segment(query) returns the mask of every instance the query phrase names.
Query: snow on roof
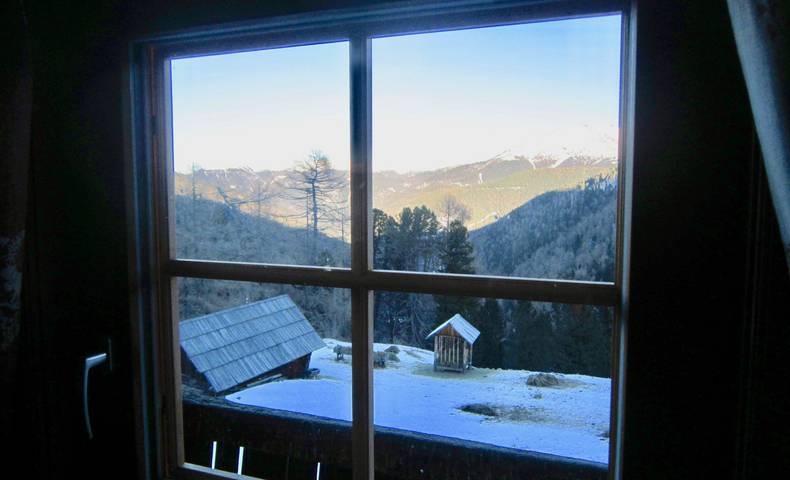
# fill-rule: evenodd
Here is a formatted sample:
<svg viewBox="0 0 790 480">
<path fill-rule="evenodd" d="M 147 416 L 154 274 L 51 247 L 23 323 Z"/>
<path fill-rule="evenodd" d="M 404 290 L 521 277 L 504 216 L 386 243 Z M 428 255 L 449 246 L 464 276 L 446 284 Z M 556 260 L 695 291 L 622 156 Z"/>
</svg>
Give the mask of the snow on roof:
<svg viewBox="0 0 790 480">
<path fill-rule="evenodd" d="M 429 334 L 426 338 L 426 340 L 431 338 L 449 325 L 465 340 L 470 343 L 474 343 L 480 334 L 480 332 L 463 317 L 459 314 L 455 314 L 455 315 L 440 325 Z"/>
<path fill-rule="evenodd" d="M 311 325 L 287 294 L 275 297 L 186 320 L 180 323 L 180 345 L 198 372 L 204 375 L 215 392 L 220 392 L 236 386 L 326 346 Z"/>
</svg>

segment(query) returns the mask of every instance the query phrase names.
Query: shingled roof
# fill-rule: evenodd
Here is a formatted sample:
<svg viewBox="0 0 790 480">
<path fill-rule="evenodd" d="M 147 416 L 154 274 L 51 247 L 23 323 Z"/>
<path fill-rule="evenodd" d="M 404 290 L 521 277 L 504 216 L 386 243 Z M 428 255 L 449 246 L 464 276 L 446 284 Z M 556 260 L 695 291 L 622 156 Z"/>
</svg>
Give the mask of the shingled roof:
<svg viewBox="0 0 790 480">
<path fill-rule="evenodd" d="M 455 315 L 440 325 L 429 334 L 426 338 L 426 341 L 437 334 L 449 325 L 465 340 L 471 344 L 474 343 L 481 333 L 463 317 L 459 314 L 455 314 Z"/>
<path fill-rule="evenodd" d="M 326 346 L 306 318 L 287 294 L 185 320 L 180 323 L 180 343 L 183 350 L 198 372 L 203 374 L 214 392 L 220 392 L 237 386 L 321 348 Z"/>
</svg>

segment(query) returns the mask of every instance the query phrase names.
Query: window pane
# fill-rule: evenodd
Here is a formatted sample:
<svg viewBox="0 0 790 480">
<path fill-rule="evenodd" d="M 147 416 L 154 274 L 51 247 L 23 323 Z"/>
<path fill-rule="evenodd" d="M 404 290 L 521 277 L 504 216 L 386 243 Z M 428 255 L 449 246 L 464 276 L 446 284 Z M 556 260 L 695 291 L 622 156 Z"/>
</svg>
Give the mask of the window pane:
<svg viewBox="0 0 790 480">
<path fill-rule="evenodd" d="M 600 281 L 613 281 L 614 276 L 620 64 L 620 16 L 599 17 L 373 39 L 373 170 L 376 250 L 375 265 L 377 269 L 424 271 Z"/>
<path fill-rule="evenodd" d="M 211 467 L 214 456 L 214 468 L 236 472 L 238 467 L 239 447 L 244 447 L 242 467 L 245 475 L 277 479 L 282 469 L 305 473 L 305 478 L 315 478 L 319 461 L 325 478 L 333 478 L 328 472 L 335 472 L 342 479 L 351 461 L 351 361 L 344 348 L 350 345 L 350 291 L 342 289 L 183 278 L 178 280 L 179 342 L 181 348 L 184 448 L 187 462 Z"/>
<path fill-rule="evenodd" d="M 417 455 L 426 450 L 420 445 L 438 441 L 444 446 L 431 450 L 451 452 L 462 447 L 493 453 L 492 447 L 546 453 L 604 464 L 608 463 L 611 389 L 611 348 L 613 308 L 603 307 L 389 292 L 376 292 L 375 298 L 374 397 L 377 442 L 382 441 L 379 434 L 388 433 L 387 445 L 390 450 L 399 445 Z M 411 465 L 435 469 L 436 465 Z M 397 436 L 404 431 L 410 432 L 408 436 Z M 380 463 L 393 463 L 384 457 Z"/>
<path fill-rule="evenodd" d="M 172 89 L 176 234 L 176 255 L 181 258 L 328 266 L 349 266 L 348 168 L 349 164 L 349 72 L 347 42 L 172 60 L 171 65 Z"/>
</svg>

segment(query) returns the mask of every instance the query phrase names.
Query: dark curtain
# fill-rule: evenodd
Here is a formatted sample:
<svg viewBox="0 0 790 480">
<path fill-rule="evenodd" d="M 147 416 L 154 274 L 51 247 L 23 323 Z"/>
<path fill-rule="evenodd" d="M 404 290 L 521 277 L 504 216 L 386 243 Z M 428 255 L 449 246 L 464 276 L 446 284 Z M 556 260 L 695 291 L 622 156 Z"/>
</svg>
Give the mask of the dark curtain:
<svg viewBox="0 0 790 480">
<path fill-rule="evenodd" d="M 728 0 L 729 11 L 741 64 L 749 95 L 755 125 L 758 135 L 768 181 L 784 247 L 787 264 L 790 269 L 790 3 L 786 0 Z"/>
<path fill-rule="evenodd" d="M 0 7 L 0 37 L 3 41 L 0 56 L 0 393 L 0 428 L 10 425 L 14 411 L 12 407 L 14 383 L 18 373 L 18 364 L 21 315 L 21 296 L 29 163 L 30 155 L 32 100 L 32 80 L 27 23 L 22 2 L 18 0 L 11 0 Z"/>
</svg>

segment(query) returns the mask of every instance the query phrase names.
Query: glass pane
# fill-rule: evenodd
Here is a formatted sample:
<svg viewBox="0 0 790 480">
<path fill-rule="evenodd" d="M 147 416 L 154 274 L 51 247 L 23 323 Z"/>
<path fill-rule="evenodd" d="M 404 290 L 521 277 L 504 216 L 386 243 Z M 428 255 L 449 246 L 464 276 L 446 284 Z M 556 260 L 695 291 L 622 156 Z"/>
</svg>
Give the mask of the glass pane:
<svg viewBox="0 0 790 480">
<path fill-rule="evenodd" d="M 400 464 L 434 470 L 433 478 L 456 476 L 449 470 L 437 471 L 437 459 L 423 465 L 425 445 L 441 444 L 429 450 L 464 457 L 469 448 L 477 455 L 496 454 L 495 447 L 511 449 L 510 464 L 517 465 L 524 451 L 539 452 L 588 461 L 600 465 L 608 463 L 611 389 L 611 352 L 613 308 L 603 307 L 389 292 L 375 292 L 374 400 L 377 442 L 387 433 L 387 449 L 390 455 L 415 452 L 411 460 L 399 459 Z M 385 451 L 377 464 L 390 465 Z M 466 462 L 462 468 L 474 468 L 473 462 Z M 479 476 L 471 471 L 466 473 L 472 478 Z M 453 461 L 440 468 L 452 468 Z"/>
<path fill-rule="evenodd" d="M 172 60 L 171 65 L 174 156 L 174 179 L 177 257 L 181 258 L 323 266 L 349 266 L 348 170 L 349 166 L 349 71 L 347 42 Z"/>
<path fill-rule="evenodd" d="M 241 459 L 242 474 L 264 478 L 278 478 L 282 469 L 304 473 L 304 478 L 314 478 L 319 467 L 324 472 L 322 478 L 343 478 L 351 461 L 351 358 L 345 353 L 350 346 L 350 291 L 343 289 L 182 278 L 178 282 L 179 342 L 181 353 L 183 412 L 183 442 L 187 462 L 237 473 L 241 446 L 245 449 Z"/>
<path fill-rule="evenodd" d="M 376 251 L 375 264 L 377 269 L 424 271 L 613 282 L 616 224 L 620 63 L 620 16 L 599 17 L 373 39 L 373 171 Z"/>
</svg>

